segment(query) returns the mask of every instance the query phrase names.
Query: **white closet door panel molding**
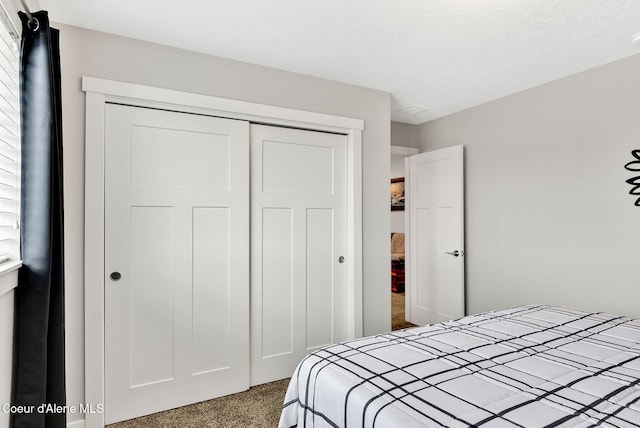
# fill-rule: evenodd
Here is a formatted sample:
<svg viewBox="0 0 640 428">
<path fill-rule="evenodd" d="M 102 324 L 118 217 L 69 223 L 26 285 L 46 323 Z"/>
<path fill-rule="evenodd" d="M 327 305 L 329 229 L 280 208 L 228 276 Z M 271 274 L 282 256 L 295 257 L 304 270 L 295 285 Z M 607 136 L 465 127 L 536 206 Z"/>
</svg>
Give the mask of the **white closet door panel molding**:
<svg viewBox="0 0 640 428">
<path fill-rule="evenodd" d="M 306 350 L 310 350 L 333 343 L 333 338 L 340 335 L 338 331 L 334 332 L 334 317 L 341 313 L 341 308 L 334 309 L 334 298 L 341 298 L 332 290 L 327 290 L 326 284 L 332 284 L 335 273 L 335 261 L 337 257 L 334 252 L 334 234 L 329 232 L 334 232 L 334 210 L 330 208 L 311 208 L 306 210 L 306 241 L 307 247 L 305 263 L 307 267 L 305 280 L 307 288 L 306 315 Z M 345 321 L 339 318 L 335 324 L 336 329 Z"/>
<path fill-rule="evenodd" d="M 234 356 L 229 348 L 218 346 L 240 338 L 232 338 L 232 324 L 233 314 L 228 303 L 233 298 L 231 276 L 231 268 L 233 261 L 231 247 L 231 209 L 227 207 L 193 207 L 193 214 L 193 372 L 197 374 L 226 369 L 234 364 L 233 360 Z M 211 282 L 224 285 L 219 287 L 210 287 Z"/>
<path fill-rule="evenodd" d="M 252 312 L 254 318 L 260 317 L 262 322 L 261 332 L 253 331 L 252 334 L 259 334 L 270 339 L 260 342 L 260 348 L 252 352 L 259 352 L 264 359 L 282 355 L 289 355 L 293 350 L 294 336 L 293 321 L 296 304 L 293 300 L 294 268 L 297 264 L 294 256 L 293 239 L 293 210 L 289 208 L 263 208 L 261 214 L 261 227 L 254 232 L 254 249 L 253 254 L 260 259 L 260 273 L 254 271 L 253 275 L 254 281 L 260 281 L 262 285 L 254 308 L 259 308 L 260 314 Z M 262 231 L 258 240 L 255 232 Z"/>
<path fill-rule="evenodd" d="M 108 105 L 106 119 L 105 240 L 105 421 L 111 423 L 244 390 L 249 387 L 249 265 L 248 261 L 249 247 L 249 128 L 246 122 L 126 106 Z M 208 160 L 221 170 L 211 172 Z"/>
<path fill-rule="evenodd" d="M 346 224 L 347 220 L 347 140 L 347 136 L 256 125 L 251 125 L 252 165 L 252 220 L 251 351 L 251 383 L 254 385 L 290 376 L 297 363 L 309 352 L 322 346 L 347 338 L 347 320 L 346 265 L 338 260 L 347 252 Z"/>
</svg>

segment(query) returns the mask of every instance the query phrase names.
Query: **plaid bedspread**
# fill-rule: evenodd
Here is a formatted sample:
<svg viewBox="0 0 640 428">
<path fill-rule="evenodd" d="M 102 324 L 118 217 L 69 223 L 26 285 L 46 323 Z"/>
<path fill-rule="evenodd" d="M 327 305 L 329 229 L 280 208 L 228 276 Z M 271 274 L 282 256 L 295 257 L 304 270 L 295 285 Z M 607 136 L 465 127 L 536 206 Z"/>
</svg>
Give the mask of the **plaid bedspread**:
<svg viewBox="0 0 640 428">
<path fill-rule="evenodd" d="M 353 340 L 327 347 L 306 357 L 294 372 L 285 399 L 279 427 L 367 427 L 390 428 L 431 427 L 640 427 L 640 320 L 549 306 L 527 306 L 466 317 L 458 320 Z"/>
</svg>

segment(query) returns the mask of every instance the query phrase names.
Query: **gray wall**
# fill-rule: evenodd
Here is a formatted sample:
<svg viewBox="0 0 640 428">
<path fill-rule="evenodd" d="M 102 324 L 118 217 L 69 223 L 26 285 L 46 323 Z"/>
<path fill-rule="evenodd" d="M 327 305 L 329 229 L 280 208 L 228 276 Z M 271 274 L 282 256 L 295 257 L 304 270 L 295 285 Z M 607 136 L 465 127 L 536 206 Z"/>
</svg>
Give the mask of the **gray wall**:
<svg viewBox="0 0 640 428">
<path fill-rule="evenodd" d="M 409 147 L 414 148 L 418 148 L 419 141 L 418 138 L 418 126 L 416 125 L 397 122 L 391 122 L 391 145 Z"/>
<path fill-rule="evenodd" d="M 369 335 L 390 329 L 389 205 L 388 196 L 390 157 L 390 94 L 383 92 L 195 53 L 64 25 L 56 25 L 61 31 L 61 53 L 63 82 L 63 119 L 64 141 L 67 288 L 66 292 L 68 403 L 75 405 L 84 401 L 84 293 L 84 288 L 93 286 L 83 282 L 84 208 L 84 95 L 81 91 L 80 80 L 83 75 L 148 85 L 284 107 L 364 119 L 366 128 L 363 134 L 363 208 L 364 334 Z M 70 415 L 71 423 L 81 415 Z"/>
<path fill-rule="evenodd" d="M 630 151 L 640 147 L 640 54 L 617 62 L 575 75 L 424 124 L 419 127 L 420 152 L 462 143 L 465 147 L 466 223 L 466 266 L 467 308 L 470 313 L 528 303 L 545 303 L 578 307 L 640 317 L 640 208 L 634 206 L 625 179 L 634 175 L 623 168 L 631 160 Z"/>
</svg>

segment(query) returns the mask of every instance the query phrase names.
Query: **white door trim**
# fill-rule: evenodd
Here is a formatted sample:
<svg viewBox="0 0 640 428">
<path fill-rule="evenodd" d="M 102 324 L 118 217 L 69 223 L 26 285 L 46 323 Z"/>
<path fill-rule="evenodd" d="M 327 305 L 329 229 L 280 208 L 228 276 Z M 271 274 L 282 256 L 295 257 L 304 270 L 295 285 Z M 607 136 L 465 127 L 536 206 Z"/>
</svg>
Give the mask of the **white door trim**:
<svg viewBox="0 0 640 428">
<path fill-rule="evenodd" d="M 390 150 L 391 156 L 405 157 L 420 153 L 418 148 L 416 148 L 408 147 L 391 145 Z"/>
<path fill-rule="evenodd" d="M 85 403 L 104 404 L 104 214 L 104 174 L 105 164 L 104 151 L 105 111 L 107 103 L 115 103 L 246 120 L 265 124 L 287 126 L 304 129 L 334 132 L 346 135 L 348 141 L 347 206 L 347 268 L 348 334 L 349 338 L 361 337 L 363 333 L 362 304 L 362 134 L 364 127 L 363 120 L 227 99 L 148 86 L 100 79 L 86 76 L 82 78 L 82 89 L 86 94 L 85 178 Z M 85 414 L 85 424 L 87 428 L 104 427 L 104 413 Z"/>
</svg>

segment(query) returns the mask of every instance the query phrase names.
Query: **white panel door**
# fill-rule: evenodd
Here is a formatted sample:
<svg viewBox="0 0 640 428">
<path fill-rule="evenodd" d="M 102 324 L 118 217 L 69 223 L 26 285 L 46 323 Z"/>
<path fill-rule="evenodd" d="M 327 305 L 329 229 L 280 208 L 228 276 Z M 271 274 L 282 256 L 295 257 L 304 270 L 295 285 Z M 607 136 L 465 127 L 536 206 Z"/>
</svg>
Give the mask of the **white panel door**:
<svg viewBox="0 0 640 428">
<path fill-rule="evenodd" d="M 244 390 L 249 386 L 249 128 L 248 122 L 109 104 L 106 110 L 105 159 L 105 422 L 111 423 Z"/>
<path fill-rule="evenodd" d="M 339 261 L 346 251 L 346 171 L 347 137 L 343 135 L 256 125 L 251 125 L 251 138 L 252 180 L 251 184 L 252 262 L 251 297 L 251 384 L 255 385 L 290 376 L 298 363 L 306 354 L 320 347 L 346 339 L 346 264 Z"/>
<path fill-rule="evenodd" d="M 465 311 L 464 282 L 464 221 L 463 190 L 463 149 L 461 145 L 411 156 L 407 159 L 406 196 L 407 245 L 406 264 L 408 289 L 406 295 L 407 319 L 412 323 L 419 325 L 449 320 L 463 316 Z"/>
</svg>

